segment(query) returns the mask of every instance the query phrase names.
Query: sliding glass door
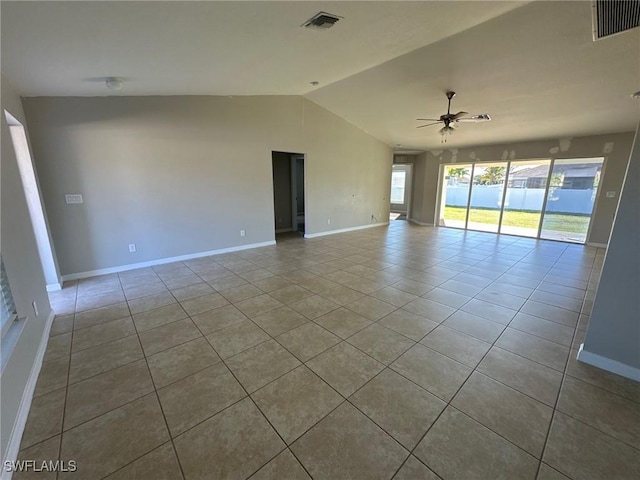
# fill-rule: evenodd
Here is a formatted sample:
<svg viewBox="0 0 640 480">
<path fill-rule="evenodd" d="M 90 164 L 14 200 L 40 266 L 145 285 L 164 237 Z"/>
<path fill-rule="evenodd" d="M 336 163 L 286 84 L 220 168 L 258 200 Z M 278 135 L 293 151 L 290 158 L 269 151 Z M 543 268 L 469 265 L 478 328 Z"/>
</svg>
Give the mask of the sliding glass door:
<svg viewBox="0 0 640 480">
<path fill-rule="evenodd" d="M 537 238 L 543 210 L 551 161 L 546 159 L 540 161 L 516 161 L 510 162 L 508 184 L 506 193 L 500 233 Z"/>
<path fill-rule="evenodd" d="M 441 197 L 439 225 L 449 227 L 462 228 L 466 228 L 467 206 L 468 208 L 470 183 L 473 164 L 458 164 L 444 166 L 441 187 Z"/>
<path fill-rule="evenodd" d="M 603 158 L 586 159 L 556 160 L 553 165 L 540 238 L 581 243 L 586 241 L 591 218 L 594 207 L 603 164 Z"/>
<path fill-rule="evenodd" d="M 586 242 L 604 158 L 591 159 L 510 161 L 447 165 L 442 165 L 442 178 L 438 225 L 473 230 L 580 243 Z"/>
<path fill-rule="evenodd" d="M 507 161 L 498 163 L 478 163 L 474 165 L 472 184 L 467 225 L 467 229 L 498 233 L 502 208 L 504 197 L 504 191 L 506 175 L 508 165 Z"/>
</svg>

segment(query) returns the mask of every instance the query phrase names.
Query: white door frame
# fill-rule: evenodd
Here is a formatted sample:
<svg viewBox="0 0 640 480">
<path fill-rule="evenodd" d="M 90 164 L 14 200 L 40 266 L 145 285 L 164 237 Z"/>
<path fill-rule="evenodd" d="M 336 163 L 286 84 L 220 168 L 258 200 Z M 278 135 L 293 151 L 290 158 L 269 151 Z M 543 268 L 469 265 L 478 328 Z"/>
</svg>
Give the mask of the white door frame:
<svg viewBox="0 0 640 480">
<path fill-rule="evenodd" d="M 302 159 L 303 163 L 302 167 L 303 173 L 303 179 L 305 172 L 305 154 L 290 154 L 291 168 L 291 180 L 292 212 L 292 232 L 298 232 L 298 222 L 297 199 L 297 161 Z M 305 231 L 306 229 L 306 197 L 305 199 L 304 209 L 305 221 Z M 303 183 L 303 190 L 304 188 L 304 182 Z"/>
<path fill-rule="evenodd" d="M 56 291 L 62 289 L 62 282 L 54 249 L 47 218 L 45 212 L 40 187 L 34 165 L 24 125 L 5 109 L 4 111 L 5 117 L 9 130 L 16 158 L 28 209 L 30 216 L 42 268 L 46 283 L 46 291 Z"/>
</svg>

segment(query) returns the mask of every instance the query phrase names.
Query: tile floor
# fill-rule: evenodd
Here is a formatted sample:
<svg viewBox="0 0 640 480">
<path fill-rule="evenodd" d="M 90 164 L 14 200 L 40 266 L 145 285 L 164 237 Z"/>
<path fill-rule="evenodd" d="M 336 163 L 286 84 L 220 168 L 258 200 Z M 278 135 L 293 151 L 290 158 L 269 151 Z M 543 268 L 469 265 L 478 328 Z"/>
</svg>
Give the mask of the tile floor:
<svg viewBox="0 0 640 480">
<path fill-rule="evenodd" d="M 392 222 L 392 226 L 314 239 L 286 238 L 275 246 L 81 280 L 51 295 L 56 317 L 21 447 L 20 459 L 76 460 L 78 472 L 57 474 L 59 479 L 307 479 L 509 479 L 640 479 L 640 385 L 577 362 L 574 355 L 583 340 L 604 251 L 576 245 Z M 47 473 L 13 478 L 56 478 Z"/>
</svg>

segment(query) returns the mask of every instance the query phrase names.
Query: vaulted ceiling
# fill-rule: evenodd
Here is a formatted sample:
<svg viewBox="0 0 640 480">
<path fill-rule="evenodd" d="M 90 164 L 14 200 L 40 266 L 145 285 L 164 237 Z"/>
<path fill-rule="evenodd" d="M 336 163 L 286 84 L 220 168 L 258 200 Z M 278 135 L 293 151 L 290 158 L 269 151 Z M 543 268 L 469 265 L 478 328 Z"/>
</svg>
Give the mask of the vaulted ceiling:
<svg viewBox="0 0 640 480">
<path fill-rule="evenodd" d="M 416 129 L 418 117 L 437 117 L 446 111 L 446 90 L 456 90 L 452 110 L 491 114 L 493 121 L 481 124 L 463 124 L 447 143 L 452 147 L 633 130 L 640 116 L 640 102 L 630 98 L 640 87 L 640 28 L 594 43 L 591 32 L 591 2 L 380 1 L 299 2 L 183 2 L 179 1 L 135 2 L 2 2 L 2 74 L 25 96 L 172 95 L 303 95 L 389 144 L 408 149 L 440 148 L 438 126 Z M 303 22 L 321 10 L 345 17 L 328 31 L 300 28 Z M 125 79 L 124 89 L 116 93 L 105 88 L 104 79 L 112 75 Z"/>
</svg>

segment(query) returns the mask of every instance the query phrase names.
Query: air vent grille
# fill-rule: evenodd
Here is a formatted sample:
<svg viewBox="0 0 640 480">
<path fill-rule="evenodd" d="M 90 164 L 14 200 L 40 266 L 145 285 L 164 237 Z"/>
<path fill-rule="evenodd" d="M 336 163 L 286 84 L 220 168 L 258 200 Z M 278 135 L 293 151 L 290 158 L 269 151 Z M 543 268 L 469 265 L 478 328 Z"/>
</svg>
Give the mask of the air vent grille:
<svg viewBox="0 0 640 480">
<path fill-rule="evenodd" d="M 594 40 L 596 40 L 620 33 L 640 26 L 640 1 L 634 0 L 593 0 L 593 18 Z"/>
<path fill-rule="evenodd" d="M 342 17 L 331 14 L 324 12 L 320 12 L 314 16 L 302 25 L 302 26 L 307 28 L 326 29 L 333 27 L 335 23 L 339 21 Z"/>
</svg>

